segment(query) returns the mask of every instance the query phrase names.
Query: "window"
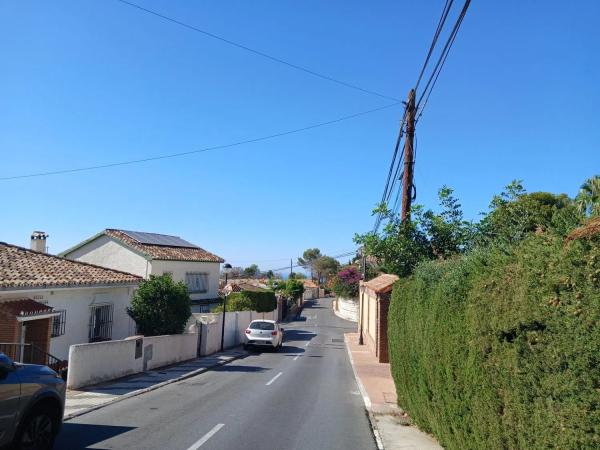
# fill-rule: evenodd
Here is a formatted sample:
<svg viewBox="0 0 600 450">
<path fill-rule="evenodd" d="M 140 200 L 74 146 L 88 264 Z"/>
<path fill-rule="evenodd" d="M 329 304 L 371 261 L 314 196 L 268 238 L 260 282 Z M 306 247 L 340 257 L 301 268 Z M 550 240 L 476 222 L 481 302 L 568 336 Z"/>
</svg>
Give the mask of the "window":
<svg viewBox="0 0 600 450">
<path fill-rule="evenodd" d="M 275 330 L 275 324 L 270 322 L 256 321 L 250 324 L 249 328 L 255 330 Z"/>
<path fill-rule="evenodd" d="M 112 336 L 113 306 L 112 304 L 106 304 L 102 305 L 91 305 L 89 328 L 89 342 L 95 342 L 111 340 Z"/>
<path fill-rule="evenodd" d="M 208 273 L 204 273 L 188 272 L 186 275 L 186 284 L 190 293 L 204 293 L 208 292 Z"/>
<path fill-rule="evenodd" d="M 62 310 L 54 310 L 53 312 L 57 312 L 61 314 L 53 317 L 51 337 L 57 337 L 65 334 L 66 312 L 68 312 L 64 309 Z"/>
</svg>

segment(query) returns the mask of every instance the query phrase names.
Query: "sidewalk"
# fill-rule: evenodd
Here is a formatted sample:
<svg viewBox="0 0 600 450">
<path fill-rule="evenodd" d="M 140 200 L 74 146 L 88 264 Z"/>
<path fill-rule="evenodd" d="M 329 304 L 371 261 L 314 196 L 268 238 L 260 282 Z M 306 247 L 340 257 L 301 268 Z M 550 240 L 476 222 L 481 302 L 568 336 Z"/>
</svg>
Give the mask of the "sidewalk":
<svg viewBox="0 0 600 450">
<path fill-rule="evenodd" d="M 395 386 L 392 377 L 389 364 L 383 364 L 378 362 L 374 354 L 369 351 L 365 345 L 358 345 L 358 333 L 345 333 L 345 340 L 350 359 L 357 382 L 372 424 L 379 448 L 390 450 L 438 450 L 443 448 L 434 439 L 414 426 L 409 425 L 409 420 L 405 413 L 397 406 L 397 398 Z"/>
<path fill-rule="evenodd" d="M 188 378 L 204 372 L 212 368 L 223 365 L 247 355 L 246 351 L 241 351 L 239 347 L 220 353 L 141 373 L 109 382 L 83 388 L 79 390 L 67 390 L 65 406 L 64 419 L 68 420 L 116 402 L 142 394 L 159 388 L 168 384 Z"/>
</svg>

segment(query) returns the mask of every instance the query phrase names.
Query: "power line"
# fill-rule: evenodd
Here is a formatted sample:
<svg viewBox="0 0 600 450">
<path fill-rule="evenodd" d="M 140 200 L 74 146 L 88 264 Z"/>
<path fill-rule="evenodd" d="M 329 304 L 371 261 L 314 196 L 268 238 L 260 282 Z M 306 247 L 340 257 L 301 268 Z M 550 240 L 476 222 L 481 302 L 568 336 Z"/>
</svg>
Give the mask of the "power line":
<svg viewBox="0 0 600 450">
<path fill-rule="evenodd" d="M 465 0 L 463 7 L 456 21 L 434 68 L 429 77 L 425 87 L 416 105 L 417 116 L 414 122 L 416 124 L 420 118 L 436 83 L 453 44 L 468 8 L 470 4 L 470 0 Z M 405 124 L 407 112 L 406 107 L 400 129 L 399 138 L 397 139 L 384 190 L 382 197 L 381 203 L 388 204 L 394 191 L 396 181 L 404 177 L 404 171 L 400 172 L 401 164 L 404 154 L 401 154 L 395 167 L 398 148 Z M 425 72 L 452 6 L 454 0 L 446 0 L 429 49 L 415 85 L 414 92 L 418 88 Z M 377 215 L 372 232 L 377 232 L 383 219 L 381 213 Z M 399 192 L 398 191 L 391 210 L 394 215 L 397 212 Z M 414 189 L 413 185 L 410 189 Z"/>
<path fill-rule="evenodd" d="M 469 7 L 471 0 L 466 0 L 458 17 L 442 51 L 424 89 L 417 103 L 417 108 L 418 110 L 424 97 L 428 99 L 433 89 L 453 44 L 457 35 L 463 20 Z M 422 115 L 423 107 L 421 110 L 419 117 Z"/>
<path fill-rule="evenodd" d="M 281 132 L 256 138 L 248 139 L 226 144 L 218 145 L 189 151 L 125 161 L 75 168 L 33 173 L 20 175 L 0 177 L 0 181 L 4 181 L 63 174 L 80 172 L 142 163 L 179 157 L 216 150 L 220 150 L 243 145 L 253 143 L 269 140 L 318 128 L 348 120 L 386 109 L 390 108 L 399 104 L 399 102 L 345 116 L 332 120 L 318 123 L 304 127 Z"/>
<path fill-rule="evenodd" d="M 447 0 L 444 7 L 435 32 L 427 55 L 418 78 L 414 89 L 417 90 L 423 75 L 425 71 L 438 39 L 447 17 L 453 2 L 453 0 Z"/>
<path fill-rule="evenodd" d="M 283 267 L 275 269 L 270 269 L 274 272 L 288 270 L 291 268 L 305 267 L 303 265 L 299 264 L 295 264 L 290 266 L 290 265 Z M 353 250 L 338 255 L 332 256 L 330 258 L 337 259 L 349 256 L 356 254 L 357 250 Z M 323 255 L 326 256 L 330 256 L 328 255 Z"/>
<path fill-rule="evenodd" d="M 373 95 L 390 100 L 399 101 L 399 99 L 367 89 L 351 83 L 326 75 L 320 73 L 313 70 L 271 55 L 207 31 L 198 27 L 189 24 L 147 8 L 135 3 L 124 0 L 117 0 L 121 3 L 137 9 L 193 31 L 197 32 L 209 37 L 254 54 L 289 67 L 309 74 L 316 77 L 365 93 Z"/>
</svg>

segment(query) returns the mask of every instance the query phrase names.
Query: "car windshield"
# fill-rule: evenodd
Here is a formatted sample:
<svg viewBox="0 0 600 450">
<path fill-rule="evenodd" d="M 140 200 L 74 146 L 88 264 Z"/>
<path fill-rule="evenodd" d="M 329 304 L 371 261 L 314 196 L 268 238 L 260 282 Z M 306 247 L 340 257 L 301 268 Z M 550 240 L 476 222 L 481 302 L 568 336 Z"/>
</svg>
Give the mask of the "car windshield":
<svg viewBox="0 0 600 450">
<path fill-rule="evenodd" d="M 250 329 L 261 330 L 273 330 L 276 328 L 275 327 L 274 323 L 268 322 L 264 322 L 260 321 L 258 322 L 252 322 L 249 327 Z"/>
</svg>

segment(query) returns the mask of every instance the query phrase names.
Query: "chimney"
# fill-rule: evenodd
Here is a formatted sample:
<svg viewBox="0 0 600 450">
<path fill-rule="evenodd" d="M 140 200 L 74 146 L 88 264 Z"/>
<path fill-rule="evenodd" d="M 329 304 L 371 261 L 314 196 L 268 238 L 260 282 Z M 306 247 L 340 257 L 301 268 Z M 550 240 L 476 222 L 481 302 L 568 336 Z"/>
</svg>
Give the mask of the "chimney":
<svg viewBox="0 0 600 450">
<path fill-rule="evenodd" d="M 31 249 L 35 251 L 45 253 L 47 252 L 46 239 L 50 236 L 42 231 L 33 231 L 31 235 Z"/>
</svg>

